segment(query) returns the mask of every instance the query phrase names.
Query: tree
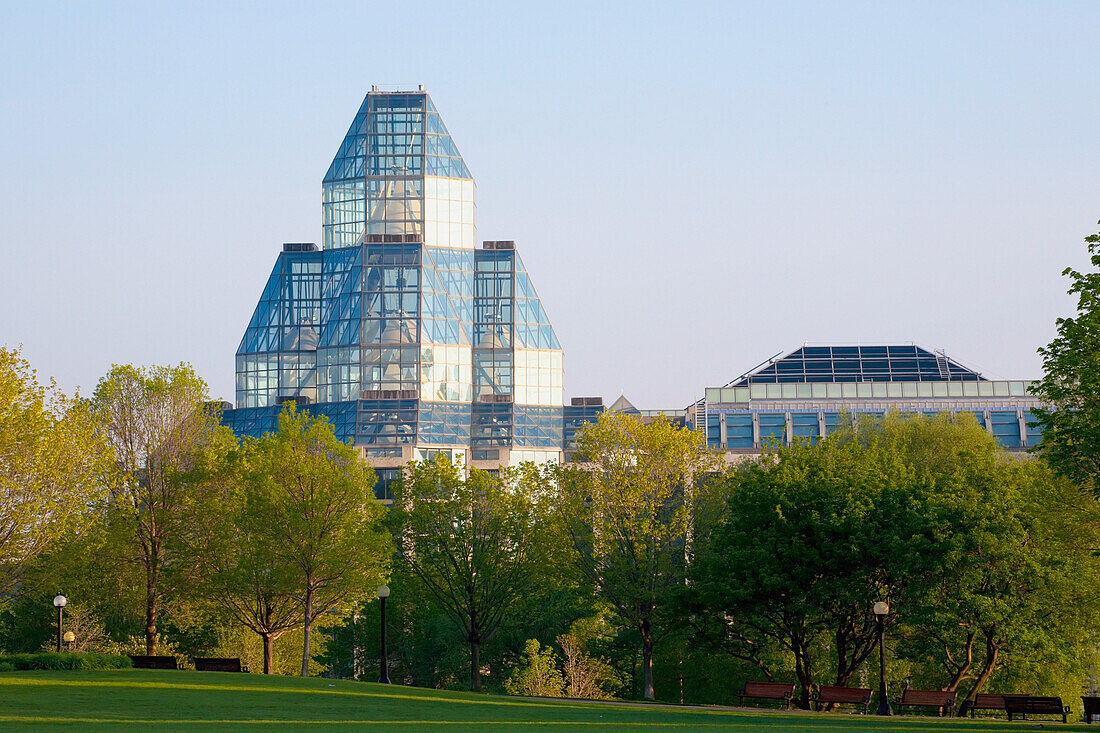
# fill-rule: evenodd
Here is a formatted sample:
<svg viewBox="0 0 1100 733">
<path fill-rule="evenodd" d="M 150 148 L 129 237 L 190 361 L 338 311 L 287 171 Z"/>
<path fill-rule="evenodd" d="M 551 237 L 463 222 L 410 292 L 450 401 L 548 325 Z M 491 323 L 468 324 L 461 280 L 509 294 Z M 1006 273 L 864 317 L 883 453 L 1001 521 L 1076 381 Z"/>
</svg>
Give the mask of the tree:
<svg viewBox="0 0 1100 733">
<path fill-rule="evenodd" d="M 672 590 L 683 581 L 698 517 L 713 497 L 703 477 L 718 469 L 720 458 L 707 450 L 704 435 L 659 419 L 649 424 L 634 416 L 606 411 L 580 431 L 577 441 L 577 462 L 560 467 L 555 478 L 560 493 L 555 504 L 560 522 L 571 541 L 577 566 L 624 623 L 640 632 L 643 657 L 643 696 L 653 700 L 653 646 L 668 629 L 657 627 L 658 614 L 669 606 Z"/>
<path fill-rule="evenodd" d="M 612 682 L 612 673 L 608 665 L 602 660 L 594 658 L 585 652 L 581 638 L 575 632 L 558 635 L 557 641 L 563 652 L 562 669 L 566 696 L 575 699 L 611 699 L 605 687 Z"/>
<path fill-rule="evenodd" d="M 908 487 L 911 474 L 893 451 L 878 443 L 864 447 L 850 434 L 837 433 L 814 444 L 800 441 L 789 447 L 780 446 L 756 463 L 746 465 L 732 478 L 726 517 L 692 569 L 695 596 L 729 632 L 724 639 L 742 658 L 764 666 L 760 641 L 767 638 L 791 654 L 805 707 L 820 680 L 823 647 L 832 651 L 833 684 L 844 685 L 873 650 L 876 638 L 872 603 L 897 593 L 896 583 L 905 574 L 891 560 L 903 556 L 885 534 L 896 518 L 883 514 L 884 495 Z"/>
<path fill-rule="evenodd" d="M 557 667 L 558 660 L 550 647 L 542 648 L 537 639 L 529 639 L 526 644 L 521 662 L 506 682 L 505 687 L 508 694 L 544 697 L 561 697 L 566 690 L 561 671 Z"/>
<path fill-rule="evenodd" d="M 1051 343 L 1037 351 L 1043 358 L 1044 377 L 1031 387 L 1031 392 L 1050 406 L 1032 410 L 1043 435 L 1039 448 L 1044 459 L 1058 471 L 1100 497 L 1100 233 L 1085 238 L 1093 267 L 1098 271 L 1083 273 L 1068 267 L 1062 272 L 1073 281 L 1068 293 L 1078 297 L 1076 316 L 1056 319 L 1057 335 Z"/>
<path fill-rule="evenodd" d="M 295 569 L 297 593 L 301 608 L 303 633 L 302 676 L 309 676 L 311 629 L 319 616 L 337 606 L 373 596 L 373 592 L 387 577 L 392 545 L 381 524 L 384 508 L 374 497 L 375 475 L 356 449 L 337 439 L 326 419 L 297 411 L 291 402 L 280 415 L 278 432 L 265 435 L 254 446 L 247 480 L 254 484 L 252 496 L 255 511 L 264 517 L 267 532 L 277 539 L 275 547 L 287 565 Z"/>
<path fill-rule="evenodd" d="M 538 492 L 538 475 L 530 465 L 517 470 L 503 469 L 498 477 L 473 468 L 466 479 L 461 468 L 438 456 L 435 460 L 409 463 L 395 493 L 391 517 L 397 544 L 397 556 L 461 629 L 470 650 L 470 690 L 481 690 L 480 650 L 522 598 L 536 592 L 548 571 L 555 547 L 548 530 L 547 507 Z"/>
<path fill-rule="evenodd" d="M 18 351 L 0 347 L 0 603 L 7 598 L 29 563 L 66 533 L 76 531 L 93 516 L 92 509 L 104 498 L 109 454 L 105 445 L 96 433 L 94 417 L 82 401 L 66 397 L 52 381 L 46 387 L 39 383 L 33 369 Z"/>
<path fill-rule="evenodd" d="M 202 582 L 194 590 L 212 605 L 229 614 L 232 619 L 260 636 L 263 647 L 263 674 L 273 673 L 274 641 L 302 624 L 302 605 L 296 596 L 297 569 L 286 561 L 280 546 L 283 538 L 272 531 L 269 508 L 278 499 L 269 495 L 276 489 L 272 482 L 248 480 L 258 450 L 257 441 L 246 440 L 240 450 L 226 460 L 201 487 L 187 508 L 192 517 L 184 526 L 189 530 L 184 534 L 183 543 L 200 572 Z"/>
<path fill-rule="evenodd" d="M 139 564 L 144 574 L 145 637 L 147 654 L 156 654 L 158 620 L 164 600 L 175 580 L 190 571 L 187 558 L 176 557 L 172 544 L 178 533 L 178 522 L 194 481 L 212 455 L 224 453 L 234 442 L 231 430 L 220 425 L 219 415 L 208 403 L 207 386 L 188 364 L 173 367 L 159 366 L 145 368 L 115 365 L 100 381 L 92 397 L 92 406 L 105 439 L 111 447 L 116 467 L 111 499 L 113 520 L 119 525 L 119 538 L 127 560 Z"/>
<path fill-rule="evenodd" d="M 971 680 L 960 714 L 1001 670 L 1012 669 L 1016 674 L 1065 669 L 1081 674 L 1081 651 L 1091 646 L 1090 631 L 1099 620 L 1093 591 L 1100 567 L 1094 548 L 1100 545 L 1100 507 L 1084 492 L 1058 476 L 1041 462 L 1005 459 L 995 462 L 988 480 L 962 483 L 945 489 L 941 498 L 951 512 L 940 524 L 941 561 L 902 616 L 902 652 L 917 658 L 927 656 L 938 661 L 944 671 L 940 683 L 946 689 L 960 689 Z"/>
<path fill-rule="evenodd" d="M 899 652 L 909 663 L 929 661 L 934 670 L 921 684 L 955 690 L 972 679 L 966 698 L 972 699 L 1005 664 L 1070 668 L 1085 643 L 1095 604 L 1087 598 L 1100 562 L 1091 551 L 1097 546 L 1100 508 L 1066 482 L 1056 480 L 1042 463 L 1011 458 L 969 415 L 944 415 L 932 417 L 892 415 L 837 432 L 812 444 L 798 441 L 744 467 L 733 477 L 726 516 L 692 568 L 693 585 L 686 594 L 688 611 L 707 619 L 709 636 L 765 670 L 767 644 L 779 645 L 792 657 L 805 706 L 811 690 L 826 673 L 833 672 L 833 684 L 845 684 L 867 659 L 875 639 L 871 603 L 889 599 Z"/>
</svg>

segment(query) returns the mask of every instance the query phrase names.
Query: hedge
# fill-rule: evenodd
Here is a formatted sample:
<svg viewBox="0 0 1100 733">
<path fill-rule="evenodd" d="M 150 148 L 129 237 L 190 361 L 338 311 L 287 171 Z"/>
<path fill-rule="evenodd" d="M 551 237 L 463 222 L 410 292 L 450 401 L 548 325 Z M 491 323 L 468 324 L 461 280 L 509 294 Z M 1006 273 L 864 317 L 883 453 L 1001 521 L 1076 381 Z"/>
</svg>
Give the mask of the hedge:
<svg viewBox="0 0 1100 733">
<path fill-rule="evenodd" d="M 94 653 L 66 653 L 44 652 L 29 654 L 16 654 L 0 656 L 0 671 L 27 670 L 99 670 L 128 668 L 132 666 L 129 656 Z"/>
</svg>

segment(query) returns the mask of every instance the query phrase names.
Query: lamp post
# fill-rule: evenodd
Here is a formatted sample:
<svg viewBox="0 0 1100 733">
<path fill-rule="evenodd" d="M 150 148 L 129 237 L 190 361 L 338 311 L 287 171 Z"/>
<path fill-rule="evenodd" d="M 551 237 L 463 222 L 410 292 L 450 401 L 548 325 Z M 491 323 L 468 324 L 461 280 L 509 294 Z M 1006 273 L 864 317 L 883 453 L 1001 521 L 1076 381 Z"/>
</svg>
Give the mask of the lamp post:
<svg viewBox="0 0 1100 733">
<path fill-rule="evenodd" d="M 386 600 L 390 594 L 389 586 L 383 585 L 377 589 L 377 595 L 380 601 L 380 624 L 381 628 L 380 669 L 379 683 L 389 684 L 390 680 L 388 676 L 388 657 L 386 643 L 386 625 L 385 614 Z"/>
<path fill-rule="evenodd" d="M 883 600 L 874 604 L 873 610 L 877 620 L 880 658 L 879 704 L 876 715 L 890 716 L 894 713 L 889 703 L 886 676 L 885 649 L 885 618 L 889 611 L 889 604 Z"/>
<path fill-rule="evenodd" d="M 72 631 L 64 632 L 63 639 L 70 653 L 72 652 L 72 646 L 75 641 L 75 635 Z"/>
<path fill-rule="evenodd" d="M 63 634 L 62 629 L 62 623 L 63 609 L 67 603 L 67 598 L 59 593 L 53 600 L 53 604 L 57 609 L 57 644 L 56 649 L 59 654 L 62 649 Z"/>
</svg>

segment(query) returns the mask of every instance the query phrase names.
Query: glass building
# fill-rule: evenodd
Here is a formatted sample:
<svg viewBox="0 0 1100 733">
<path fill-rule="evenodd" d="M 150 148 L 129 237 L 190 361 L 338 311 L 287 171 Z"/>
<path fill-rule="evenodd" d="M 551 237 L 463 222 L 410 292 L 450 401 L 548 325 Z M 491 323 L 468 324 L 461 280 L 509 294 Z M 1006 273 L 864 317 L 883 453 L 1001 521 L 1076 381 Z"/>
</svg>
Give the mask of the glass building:
<svg viewBox="0 0 1100 733">
<path fill-rule="evenodd" d="M 769 442 L 789 443 L 796 438 L 814 440 L 831 432 L 845 419 L 852 420 L 861 414 L 882 415 L 888 411 L 931 414 L 943 412 L 969 412 L 1008 450 L 1024 450 L 1037 444 L 1041 435 L 1034 425 L 1031 410 L 1041 403 L 1027 392 L 1030 381 L 991 380 L 941 353 L 910 345 L 839 346 L 804 346 L 765 362 L 723 386 L 706 388 L 704 398 L 688 408 L 688 420 L 707 435 L 708 444 L 729 454 L 758 454 Z"/>
<path fill-rule="evenodd" d="M 384 92 L 373 89 L 365 98 L 322 181 L 322 243 L 284 243 L 236 354 L 236 407 L 224 412 L 224 421 L 240 435 L 258 435 L 273 429 L 284 401 L 328 417 L 340 438 L 360 447 L 379 471 L 382 496 L 402 463 L 442 453 L 469 465 L 491 468 L 527 461 L 560 461 L 563 441 L 563 352 L 520 256 L 512 241 L 487 241 L 475 247 L 475 181 L 427 92 Z"/>
</svg>

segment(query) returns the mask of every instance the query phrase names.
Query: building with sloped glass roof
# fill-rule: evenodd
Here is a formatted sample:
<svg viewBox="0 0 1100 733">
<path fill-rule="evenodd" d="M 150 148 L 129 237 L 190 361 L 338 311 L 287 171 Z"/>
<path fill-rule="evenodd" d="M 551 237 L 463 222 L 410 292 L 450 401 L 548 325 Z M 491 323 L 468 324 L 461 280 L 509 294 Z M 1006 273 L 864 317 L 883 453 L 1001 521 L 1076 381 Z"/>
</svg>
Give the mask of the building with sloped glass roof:
<svg viewBox="0 0 1100 733">
<path fill-rule="evenodd" d="M 732 455 L 758 453 L 771 442 L 788 444 L 797 437 L 813 441 L 862 414 L 882 415 L 889 411 L 930 414 L 968 412 L 1006 449 L 1021 451 L 1038 444 L 1040 435 L 1031 412 L 1040 402 L 1027 393 L 1030 382 L 1019 380 L 992 380 L 940 352 L 912 345 L 807 345 L 768 360 L 721 387 L 707 387 L 703 398 L 688 408 L 688 421 L 706 434 L 708 445 Z"/>
<path fill-rule="evenodd" d="M 368 92 L 322 181 L 322 243 L 284 243 L 247 327 L 236 354 L 236 406 L 222 418 L 240 435 L 259 435 L 274 428 L 283 403 L 291 402 L 328 417 L 340 438 L 359 447 L 380 472 L 382 491 L 403 463 L 441 453 L 473 466 L 494 467 L 525 461 L 559 461 L 562 449 L 563 351 L 513 241 L 476 242 L 475 181 L 429 95 L 421 89 L 414 92 Z"/>
</svg>

